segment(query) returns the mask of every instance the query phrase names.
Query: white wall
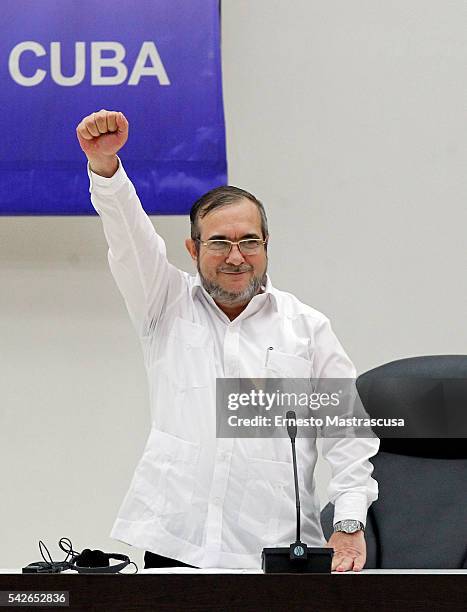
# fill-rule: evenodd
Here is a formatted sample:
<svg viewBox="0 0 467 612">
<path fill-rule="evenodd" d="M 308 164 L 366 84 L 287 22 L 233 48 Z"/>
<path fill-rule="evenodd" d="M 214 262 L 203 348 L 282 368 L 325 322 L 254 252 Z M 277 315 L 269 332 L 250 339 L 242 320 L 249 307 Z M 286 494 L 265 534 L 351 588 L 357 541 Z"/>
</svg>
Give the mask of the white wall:
<svg viewBox="0 0 467 612">
<path fill-rule="evenodd" d="M 270 270 L 275 286 L 292 292 L 331 317 L 336 332 L 361 371 L 395 358 L 420 354 L 465 353 L 467 345 L 465 318 L 467 310 L 465 229 L 467 225 L 465 168 L 467 164 L 465 63 L 467 59 L 466 8 L 464 0 L 417 0 L 405 1 L 347 0 L 224 0 L 222 4 L 224 85 L 230 182 L 251 190 L 266 203 L 271 228 Z M 107 266 L 105 241 L 98 218 L 0 218 L 0 341 L 2 500 L 0 507 L 0 567 L 17 567 L 40 558 L 36 542 L 42 537 L 56 558 L 63 558 L 56 544 L 60 536 L 70 536 L 77 549 L 90 547 L 126 552 L 138 563 L 143 554 L 107 537 L 144 443 L 149 422 L 146 383 L 138 342 Z M 191 268 L 182 243 L 188 231 L 187 217 L 152 218 L 167 243 L 171 261 L 186 269 Z M 324 502 L 328 470 L 321 463 L 317 477 Z"/>
</svg>

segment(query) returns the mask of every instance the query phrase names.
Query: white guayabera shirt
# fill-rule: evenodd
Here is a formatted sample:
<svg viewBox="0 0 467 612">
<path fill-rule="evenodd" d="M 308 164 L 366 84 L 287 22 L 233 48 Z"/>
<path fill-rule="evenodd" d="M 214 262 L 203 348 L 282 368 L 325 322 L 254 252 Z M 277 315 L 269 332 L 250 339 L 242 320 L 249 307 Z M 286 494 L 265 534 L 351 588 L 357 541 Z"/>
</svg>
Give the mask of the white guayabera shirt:
<svg viewBox="0 0 467 612">
<path fill-rule="evenodd" d="M 89 172 L 92 204 L 101 217 L 109 248 L 108 257 L 111 271 L 124 298 L 141 343 L 149 382 L 152 429 L 110 536 L 143 549 L 200 567 L 259 568 L 263 546 L 288 546 L 295 538 L 295 504 L 290 442 L 287 438 L 216 439 L 215 377 L 314 377 L 354 378 L 355 369 L 331 329 L 328 319 L 290 294 L 275 289 L 268 278 L 264 293 L 256 295 L 237 318 L 231 322 L 202 287 L 199 279 L 174 267 L 167 261 L 164 241 L 156 232 L 121 164 L 116 174 L 110 180 Z M 372 466 L 368 459 L 378 451 L 378 439 L 323 439 L 323 454 L 333 469 L 328 494 L 335 507 L 334 520 L 355 519 L 365 523 L 368 506 L 377 498 L 377 482 L 371 478 Z M 325 542 L 320 525 L 320 509 L 313 476 L 317 458 L 316 439 L 300 438 L 297 443 L 302 515 L 302 540 L 311 546 L 322 546 Z"/>
</svg>

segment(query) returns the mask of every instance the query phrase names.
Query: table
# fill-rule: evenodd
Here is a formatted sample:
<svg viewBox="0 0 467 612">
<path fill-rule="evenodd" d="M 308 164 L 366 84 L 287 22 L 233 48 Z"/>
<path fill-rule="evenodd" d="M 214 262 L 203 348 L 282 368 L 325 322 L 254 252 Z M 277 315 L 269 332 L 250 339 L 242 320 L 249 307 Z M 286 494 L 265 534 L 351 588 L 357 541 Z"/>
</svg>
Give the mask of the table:
<svg viewBox="0 0 467 612">
<path fill-rule="evenodd" d="M 143 570 L 135 575 L 84 575 L 73 572 L 39 575 L 21 574 L 19 570 L 0 570 L 0 591 L 69 591 L 70 604 L 69 608 L 25 608 L 42 610 L 46 609 L 90 611 L 98 610 L 131 612 L 144 610 L 171 611 L 192 610 L 196 611 L 257 612 L 263 610 L 274 611 L 327 612 L 376 610 L 380 612 L 426 611 L 430 610 L 434 612 L 467 610 L 467 570 L 364 570 L 358 573 L 350 572 L 327 575 L 310 574 L 306 575 L 265 575 L 255 570 L 196 570 L 189 568 Z"/>
</svg>

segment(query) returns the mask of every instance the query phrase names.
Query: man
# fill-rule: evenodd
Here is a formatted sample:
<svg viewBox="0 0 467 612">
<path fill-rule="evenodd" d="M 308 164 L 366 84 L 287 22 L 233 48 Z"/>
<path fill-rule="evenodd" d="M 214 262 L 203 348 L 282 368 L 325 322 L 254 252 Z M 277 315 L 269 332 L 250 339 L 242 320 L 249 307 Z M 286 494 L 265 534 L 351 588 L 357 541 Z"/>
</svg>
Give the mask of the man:
<svg viewBox="0 0 467 612">
<path fill-rule="evenodd" d="M 290 295 L 274 288 L 267 274 L 268 225 L 262 204 L 248 192 L 229 186 L 210 191 L 193 206 L 191 213 L 191 236 L 185 244 L 198 269 L 196 278 L 177 269 L 166 260 L 165 244 L 147 217 L 117 155 L 128 138 L 128 122 L 122 113 L 102 110 L 85 117 L 77 127 L 78 142 L 88 159 L 92 203 L 101 217 L 109 246 L 108 261 L 141 342 L 150 390 L 152 426 L 148 441 L 110 536 L 146 550 L 146 565 L 185 564 L 198 567 L 259 568 L 263 546 L 288 546 L 294 539 L 294 494 L 289 440 L 285 439 L 216 439 L 215 414 L 215 377 L 239 377 L 354 378 L 354 367 L 333 333 L 327 318 Z M 368 459 L 378 451 L 378 440 L 323 438 L 323 453 L 333 469 L 328 494 L 335 507 L 335 531 L 327 544 L 335 549 L 332 569 L 359 571 L 365 564 L 366 552 L 363 530 L 369 505 L 377 498 L 377 483 L 371 478 L 372 466 Z M 312 547 L 325 545 L 319 519 L 319 507 L 313 475 L 317 455 L 315 439 L 301 439 L 297 445 L 301 494 L 303 541 Z"/>
</svg>

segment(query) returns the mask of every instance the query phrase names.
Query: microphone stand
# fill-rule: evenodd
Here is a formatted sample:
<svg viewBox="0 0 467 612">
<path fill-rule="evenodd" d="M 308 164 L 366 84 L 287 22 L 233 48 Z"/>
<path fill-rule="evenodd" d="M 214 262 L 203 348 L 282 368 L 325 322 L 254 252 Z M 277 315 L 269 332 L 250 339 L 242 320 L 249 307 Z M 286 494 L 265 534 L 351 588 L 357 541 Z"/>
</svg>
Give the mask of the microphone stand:
<svg viewBox="0 0 467 612">
<path fill-rule="evenodd" d="M 301 526 L 300 507 L 300 502 L 298 480 L 298 476 L 296 456 L 296 449 L 295 444 L 297 431 L 295 411 L 288 411 L 286 415 L 287 423 L 287 430 L 291 440 L 295 490 L 296 510 L 296 541 L 290 545 L 290 559 L 301 559 L 305 558 L 308 546 L 300 541 L 300 530 Z"/>
<path fill-rule="evenodd" d="M 300 503 L 296 454 L 295 442 L 297 433 L 296 416 L 295 411 L 288 411 L 286 415 L 287 423 L 287 429 L 291 442 L 293 463 L 296 507 L 296 540 L 287 548 L 283 547 L 275 548 L 264 548 L 262 552 L 262 568 L 265 573 L 330 573 L 333 553 L 333 548 L 309 547 L 300 540 Z"/>
</svg>

